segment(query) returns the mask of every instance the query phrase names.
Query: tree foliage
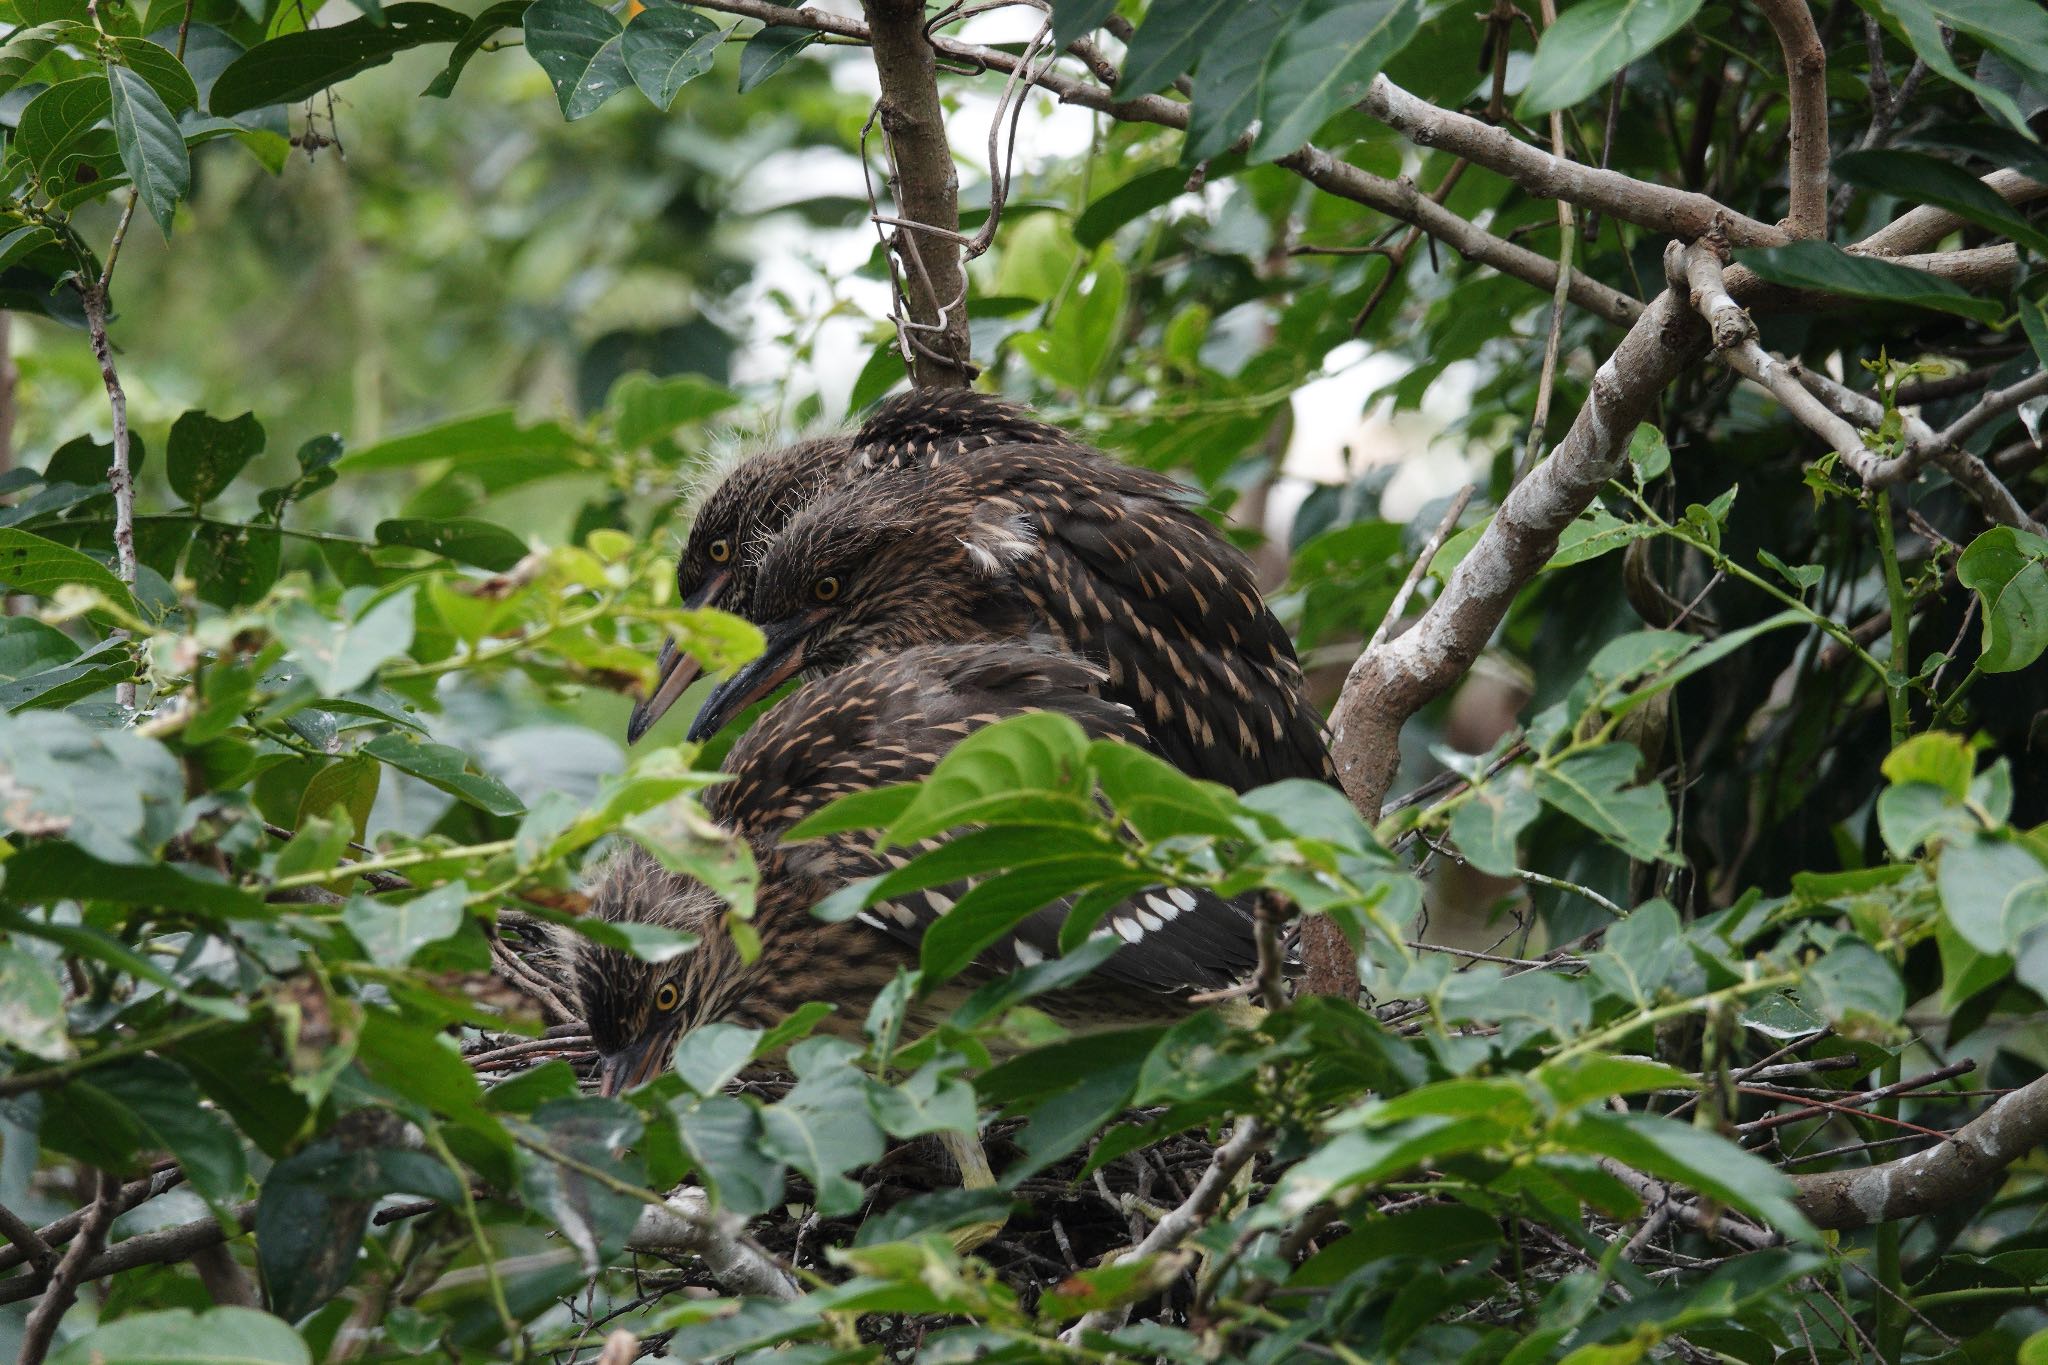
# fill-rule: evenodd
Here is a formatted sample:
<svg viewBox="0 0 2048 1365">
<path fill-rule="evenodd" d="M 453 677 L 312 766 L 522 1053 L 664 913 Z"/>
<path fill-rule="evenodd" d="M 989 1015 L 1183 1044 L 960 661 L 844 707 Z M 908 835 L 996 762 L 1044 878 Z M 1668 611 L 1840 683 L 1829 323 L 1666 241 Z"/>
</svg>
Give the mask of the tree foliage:
<svg viewBox="0 0 2048 1365">
<path fill-rule="evenodd" d="M 71 1361 L 633 1357 L 1499 1361 L 2045 1359 L 2039 1143 L 2048 1136 L 2048 779 L 2048 540 L 2041 532 L 2048 17 L 2026 0 L 1498 5 L 1487 15 L 1421 0 L 1059 0 L 1014 43 L 985 45 L 934 8 L 941 92 L 1032 84 L 1096 115 L 1087 150 L 1021 167 L 1006 154 L 963 194 L 973 364 L 1123 459 L 1173 470 L 1288 574 L 1273 598 L 1317 676 L 1365 657 L 1334 703 L 1348 792 L 1296 782 L 1236 795 L 1043 715 L 978 731 L 922 787 L 850 798 L 796 832 L 955 839 L 818 907 L 841 917 L 896 889 L 981 877 L 863 1019 L 694 1031 L 667 1076 L 618 1100 L 584 1094 L 589 1047 L 558 968 L 577 935 L 656 961 L 693 948 L 686 935 L 588 920 L 578 878 L 617 839 L 717 888 L 745 950 L 754 865 L 695 805 L 721 749 L 616 746 L 663 637 L 721 669 L 760 648 L 752 626 L 674 602 L 673 490 L 729 426 L 803 425 L 824 406 L 734 378 L 740 321 L 669 297 L 739 296 L 761 263 L 718 236 L 759 213 L 723 204 L 765 152 L 860 150 L 869 101 L 829 75 L 873 64 L 862 19 L 759 3 L 275 4 L 260 0 L 0 0 L 14 26 L 0 47 L 0 305 L 39 319 L 21 428 L 42 463 L 0 473 L 0 789 L 3 1301 L 20 1305 L 24 1357 Z M 1310 957 L 1333 940 L 1359 991 L 1256 989 L 1167 1027 L 1066 1035 L 1031 1001 L 1099 964 L 1098 916 L 1131 889 L 1164 883 L 1285 906 Z M 432 422 L 335 434 L 322 365 L 203 368 L 190 356 L 282 297 L 318 215 L 290 197 L 353 117 L 360 204 L 334 211 L 360 270 L 379 230 L 430 307 L 355 298 L 362 334 L 291 342 Z M 1357 341 L 1400 364 L 1374 401 L 1401 415 L 1462 386 L 1443 437 L 1480 460 L 1477 494 L 1392 517 L 1386 467 L 1313 487 L 1283 526 L 1267 514 L 1297 398 Z M 925 333 L 899 226 L 847 288 L 808 303 L 763 285 L 776 353 L 808 369 L 826 321 L 863 319 L 856 410 L 904 379 Z M 928 1034 L 912 1012 L 1026 913 L 1072 896 L 1063 956 L 989 984 Z M 633 323 L 562 345 L 571 269 L 584 241 Z M 547 174 L 487 181 L 467 138 L 482 124 L 521 129 Z M 1515 722 L 1462 747 L 1456 705 L 1510 673 Z M 792 209 L 821 232 L 895 215 L 822 190 Z M 985 1143 L 996 1187 L 959 1189 L 939 1136 Z M 402 125 L 434 131 L 434 175 L 408 176 Z M 451 353 L 465 372 L 456 410 L 422 378 Z M 571 197 L 648 219 L 605 237 Z M 549 412 L 515 401 L 548 372 Z"/>
</svg>

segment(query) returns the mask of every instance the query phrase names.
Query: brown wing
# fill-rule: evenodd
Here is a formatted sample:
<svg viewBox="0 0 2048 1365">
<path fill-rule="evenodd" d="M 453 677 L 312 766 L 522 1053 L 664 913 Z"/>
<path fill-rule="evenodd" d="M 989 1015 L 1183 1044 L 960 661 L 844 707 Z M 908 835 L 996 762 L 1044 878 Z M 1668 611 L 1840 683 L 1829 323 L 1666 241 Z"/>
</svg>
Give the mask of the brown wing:
<svg viewBox="0 0 2048 1365">
<path fill-rule="evenodd" d="M 1077 659 L 1017 644 L 920 647 L 855 665 L 806 687 L 767 713 L 732 750 L 724 767 L 734 780 L 712 790 L 706 805 L 721 822 L 766 843 L 839 795 L 923 778 L 956 741 L 984 725 L 1030 711 L 1056 710 L 1074 718 L 1089 735 L 1139 743 L 1145 734 L 1127 708 L 1098 694 L 1104 671 Z M 1102 979 L 1155 991 L 1216 989 L 1242 979 L 1255 962 L 1250 918 L 1244 909 L 1206 893 L 1175 888 L 1145 891 L 1106 915 L 1102 928 L 1126 943 L 1097 973 Z M 826 890 L 897 867 L 937 844 L 879 854 L 859 835 L 845 835 L 775 850 L 772 868 Z M 872 908 L 862 917 L 875 928 L 913 946 L 934 919 L 948 911 L 969 886 L 961 884 L 911 894 Z M 984 966 L 1006 970 L 1054 955 L 1069 904 L 1065 900 L 1036 912 L 984 955 Z"/>
<path fill-rule="evenodd" d="M 1025 407 L 988 394 L 967 390 L 915 390 L 880 402 L 851 439 L 854 462 L 859 469 L 902 469 L 915 467 L 935 457 L 960 454 L 1006 444 L 1071 445 L 1074 439 L 1063 428 L 1035 419 Z"/>
<path fill-rule="evenodd" d="M 1322 718 L 1307 698 L 1292 642 L 1264 604 L 1250 560 L 1189 505 L 1189 491 L 1168 479 L 1089 450 L 1014 446 L 976 452 L 951 461 L 985 496 L 1016 507 L 1036 525 L 1040 552 L 1017 559 L 1012 572 L 1032 604 L 1072 649 L 1102 663 L 1110 674 L 1105 694 L 1134 708 L 1162 755 L 1190 773 L 1242 790 L 1291 777 L 1336 782 Z"/>
</svg>

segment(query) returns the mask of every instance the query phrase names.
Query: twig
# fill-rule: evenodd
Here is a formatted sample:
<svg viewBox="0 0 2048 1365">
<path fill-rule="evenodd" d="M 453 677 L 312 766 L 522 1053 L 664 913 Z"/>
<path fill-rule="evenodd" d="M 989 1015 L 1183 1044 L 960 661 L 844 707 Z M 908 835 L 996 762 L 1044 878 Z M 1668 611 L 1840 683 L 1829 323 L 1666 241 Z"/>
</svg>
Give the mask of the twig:
<svg viewBox="0 0 2048 1365">
<path fill-rule="evenodd" d="M 130 462 L 130 448 L 126 395 L 115 368 L 107 330 L 107 281 L 122 234 L 117 230 L 115 249 L 110 251 L 101 280 L 80 282 L 80 290 L 92 351 L 97 361 L 112 415 L 111 458 L 108 478 L 115 514 L 114 538 L 117 578 L 132 591 L 137 580 L 134 534 L 134 488 Z M 116 684 L 116 703 L 131 712 L 136 706 L 136 684 L 131 680 Z M 122 227 L 134 210 L 132 197 Z M 125 638 L 125 632 L 117 631 L 114 638 Z"/>
<path fill-rule="evenodd" d="M 1383 645 L 1402 615 L 1430 565 L 1456 527 L 1475 492 L 1475 485 L 1468 483 L 1455 494 L 1436 528 L 1425 542 L 1367 645 L 1368 651 Z"/>
<path fill-rule="evenodd" d="M 16 1247 L 39 1275 L 49 1275 L 56 1269 L 58 1254 L 35 1230 L 5 1205 L 0 1205 L 0 1234 Z"/>
<path fill-rule="evenodd" d="M 1783 52 L 1790 104 L 1789 213 L 1783 225 L 1795 238 L 1825 237 L 1828 216 L 1829 154 L 1827 71 L 1826 53 L 1806 0 L 1758 0 L 1758 6 L 1771 26 Z"/>
<path fill-rule="evenodd" d="M 17 1365 L 41 1365 L 52 1343 L 56 1327 L 75 1300 L 78 1287 L 89 1278 L 90 1263 L 94 1260 L 113 1221 L 121 1183 L 106 1172 L 95 1172 L 96 1192 L 80 1233 L 49 1276 L 40 1301 L 28 1315 L 23 1331 Z"/>
<path fill-rule="evenodd" d="M 1558 285 L 1553 292 L 1537 395 L 1517 477 L 1521 477 L 1542 458 L 1554 390 L 1574 247 L 1575 219 L 1571 202 L 1561 197 L 1555 202 L 1559 231 L 1558 258 Z M 1562 110 L 1553 110 L 1548 116 L 1552 156 L 1559 162 L 1568 161 Z M 1557 21 L 1555 0 L 1539 0 L 1546 33 Z"/>
<path fill-rule="evenodd" d="M 203 1248 L 225 1242 L 230 1235 L 218 1218 L 208 1217 L 126 1239 L 92 1257 L 84 1269 L 81 1281 L 91 1281 L 144 1265 L 182 1262 Z M 0 1305 L 34 1297 L 42 1290 L 37 1276 L 23 1275 L 0 1281 Z M 252 1200 L 234 1206 L 230 1219 L 238 1230 L 246 1231 L 255 1217 L 256 1202 Z M 73 1249 L 86 1243 L 83 1235 Z"/>
<path fill-rule="evenodd" d="M 117 1216 L 163 1193 L 183 1181 L 183 1172 L 174 1165 L 123 1186 L 117 1197 Z M 38 1236 L 52 1248 L 64 1244 L 76 1236 L 90 1212 L 89 1205 L 63 1216 L 36 1230 Z M 0 1249 L 0 1271 L 11 1269 L 30 1259 L 19 1244 Z"/>
</svg>

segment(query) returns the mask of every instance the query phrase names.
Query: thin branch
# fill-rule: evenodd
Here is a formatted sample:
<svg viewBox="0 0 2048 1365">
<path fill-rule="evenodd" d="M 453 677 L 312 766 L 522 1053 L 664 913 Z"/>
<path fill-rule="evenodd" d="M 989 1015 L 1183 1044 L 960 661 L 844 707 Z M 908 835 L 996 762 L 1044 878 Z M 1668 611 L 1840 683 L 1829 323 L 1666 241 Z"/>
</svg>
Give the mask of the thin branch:
<svg viewBox="0 0 2048 1365">
<path fill-rule="evenodd" d="M 125 1185 L 117 1196 L 116 1217 L 163 1193 L 183 1181 L 183 1172 L 173 1166 Z M 37 1235 L 52 1248 L 68 1242 L 77 1235 L 90 1211 L 88 1206 L 67 1214 L 36 1230 Z M 0 1249 L 0 1271 L 11 1269 L 30 1259 L 19 1244 Z"/>
<path fill-rule="evenodd" d="M 1537 396 L 1517 478 L 1521 476 L 1542 457 L 1555 385 L 1568 292 L 1567 287 L 1575 244 L 1575 218 L 1572 203 L 1560 197 L 1555 203 L 1559 229 L 1558 262 L 1558 286 L 1553 292 Z M 1568 161 L 1562 110 L 1554 110 L 1548 115 L 1552 156 L 1559 162 Z M 1539 0 L 1546 33 L 1556 23 L 1557 15 L 1554 0 Z"/>
<path fill-rule="evenodd" d="M 1945 209 L 1922 206 L 1911 210 L 1859 243 L 1855 249 L 1868 254 L 1896 256 L 1925 252 L 1937 245 L 1942 239 L 1966 226 L 1968 220 Z M 1982 178 L 1982 184 L 2014 207 L 2022 206 L 2048 193 L 2048 185 L 2017 171 L 2002 168 Z"/>
<path fill-rule="evenodd" d="M 41 1365 L 51 1345 L 59 1322 L 70 1308 L 81 1284 L 96 1276 L 90 1273 L 92 1263 L 114 1218 L 121 1182 L 104 1172 L 95 1173 L 96 1193 L 78 1239 L 68 1248 L 47 1281 L 41 1300 L 26 1318 L 17 1365 Z"/>
<path fill-rule="evenodd" d="M 1368 650 L 1376 649 L 1383 644 L 1404 613 L 1410 600 L 1432 562 L 1456 527 L 1476 490 L 1476 485 L 1467 483 L 1455 495 L 1435 529 L 1427 539 L 1367 645 Z"/>
<path fill-rule="evenodd" d="M 743 1220 L 726 1210 L 713 1211 L 703 1190 L 685 1185 L 666 1197 L 665 1206 L 643 1208 L 627 1241 L 628 1250 L 658 1252 L 684 1251 L 700 1258 L 720 1285 L 732 1293 L 788 1301 L 799 1296 L 795 1280 L 773 1262 L 747 1243 Z"/>
<path fill-rule="evenodd" d="M 1201 1229 L 1220 1207 L 1237 1174 L 1263 1147 L 1267 1134 L 1257 1119 L 1248 1116 L 1240 1119 L 1230 1138 L 1216 1149 L 1209 1166 L 1185 1201 L 1162 1217 L 1136 1246 L 1116 1257 L 1110 1264 L 1124 1264 L 1176 1248 Z M 1088 1314 L 1062 1334 L 1062 1341 L 1076 1345 L 1085 1332 L 1115 1329 L 1129 1308 L 1120 1311 L 1102 1310 Z"/>
<path fill-rule="evenodd" d="M 218 1218 L 208 1217 L 126 1239 L 92 1257 L 84 1269 L 82 1280 L 91 1281 L 144 1265 L 181 1263 L 204 1248 L 225 1242 L 230 1235 Z M 0 1282 L 0 1305 L 35 1297 L 42 1289 L 35 1275 L 21 1275 Z M 252 1200 L 233 1207 L 231 1218 L 236 1230 L 245 1232 L 254 1221 L 256 1202 Z M 86 1244 L 83 1234 L 73 1248 Z"/>
<path fill-rule="evenodd" d="M 107 329 L 107 281 L 115 260 L 111 250 L 100 281 L 80 283 L 81 299 L 88 326 L 91 348 L 97 361 L 112 413 L 112 452 L 108 479 L 115 510 L 114 540 L 117 578 L 132 591 L 137 580 L 134 528 L 134 486 L 130 463 L 130 446 L 126 396 L 115 369 Z M 131 711 L 136 706 L 136 684 L 125 680 L 116 687 L 116 704 Z M 131 198 L 128 215 L 124 215 L 123 229 L 134 206 Z M 125 632 L 116 632 L 116 638 L 125 637 Z M 115 251 L 121 238 L 117 231 Z"/>
<path fill-rule="evenodd" d="M 2048 1140 L 2048 1077 L 2042 1077 L 1998 1100 L 1944 1144 L 1882 1164 L 1844 1171 L 1793 1175 L 1796 1204 L 1817 1227 L 1827 1230 L 1844 1230 L 1931 1213 L 1954 1206 L 1976 1194 L 2015 1161 Z"/>
<path fill-rule="evenodd" d="M 1783 227 L 1797 238 L 1820 238 L 1826 236 L 1830 158 L 1826 53 L 1805 0 L 1758 0 L 1758 5 L 1776 35 L 1783 53 L 1790 98 L 1789 211 Z"/>
<path fill-rule="evenodd" d="M 0 1205 L 0 1233 L 21 1252 L 23 1258 L 33 1265 L 38 1274 L 48 1275 L 56 1269 L 58 1257 L 54 1249 L 41 1237 L 39 1233 L 5 1205 Z"/>
</svg>

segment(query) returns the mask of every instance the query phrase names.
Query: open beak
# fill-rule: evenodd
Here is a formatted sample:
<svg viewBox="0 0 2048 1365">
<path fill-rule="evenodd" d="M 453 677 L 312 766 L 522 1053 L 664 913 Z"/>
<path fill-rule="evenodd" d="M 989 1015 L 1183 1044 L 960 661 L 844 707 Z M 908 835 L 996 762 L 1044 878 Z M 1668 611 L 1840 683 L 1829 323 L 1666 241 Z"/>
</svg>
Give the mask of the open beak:
<svg viewBox="0 0 2048 1365">
<path fill-rule="evenodd" d="M 634 708 L 627 729 L 628 744 L 637 743 L 702 673 L 702 666 L 694 657 L 677 648 L 673 640 L 665 642 L 658 661 L 656 686 L 649 696 Z M 715 600 L 730 579 L 730 572 L 722 571 L 715 574 L 695 593 L 684 599 L 683 604 L 686 609 L 698 609 Z"/>
<path fill-rule="evenodd" d="M 809 634 L 829 613 L 812 610 L 763 627 L 764 651 L 710 693 L 688 731 L 690 741 L 699 743 L 717 733 L 736 713 L 774 689 L 805 666 Z"/>
<path fill-rule="evenodd" d="M 673 1029 L 657 1029 L 616 1053 L 600 1054 L 599 1095 L 608 1098 L 616 1097 L 653 1079 L 665 1069 L 675 1038 Z"/>
</svg>

